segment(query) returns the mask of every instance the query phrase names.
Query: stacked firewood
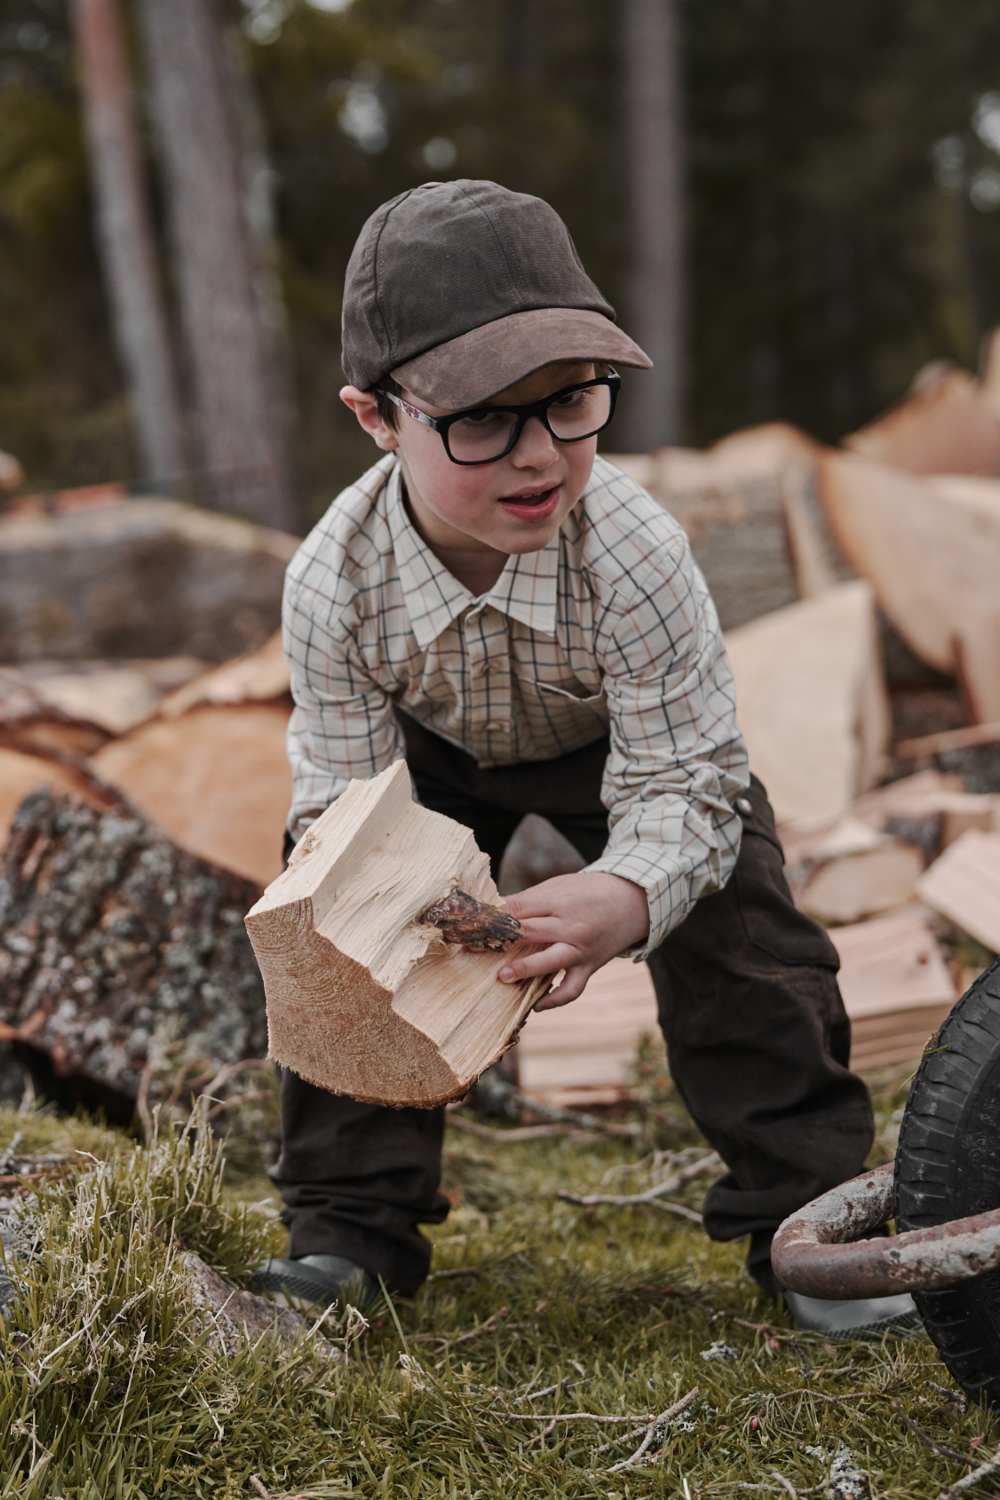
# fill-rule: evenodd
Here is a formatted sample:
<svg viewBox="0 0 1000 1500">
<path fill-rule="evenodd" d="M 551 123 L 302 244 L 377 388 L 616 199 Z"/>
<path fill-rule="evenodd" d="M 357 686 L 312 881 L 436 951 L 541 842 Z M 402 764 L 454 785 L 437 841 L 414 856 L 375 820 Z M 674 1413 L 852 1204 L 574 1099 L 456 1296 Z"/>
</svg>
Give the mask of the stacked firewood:
<svg viewBox="0 0 1000 1500">
<path fill-rule="evenodd" d="M 242 919 L 281 870 L 281 835 L 291 790 L 284 740 L 291 703 L 277 627 L 281 576 L 296 540 L 172 504 L 90 493 L 39 506 L 26 503 L 0 523 L 0 849 L 0 1035 L 56 1078 L 85 1078 L 126 1103 L 161 1086 L 164 1057 L 192 1077 L 264 1050 L 264 988 Z M 863 1069 L 914 1058 L 969 976 L 980 950 L 1000 951 L 1000 614 L 994 581 L 1000 570 L 1000 367 L 994 358 L 981 380 L 947 367 L 926 371 L 901 405 L 833 450 L 780 423 L 737 434 L 704 453 L 677 449 L 615 458 L 685 524 L 725 625 L 751 761 L 775 805 L 795 899 L 829 927 L 841 955 L 844 995 L 854 1020 L 855 1060 Z M 571 1008 L 528 1017 L 518 1048 L 523 1086 L 544 1096 L 590 1100 L 621 1096 L 640 1034 L 656 1031 L 652 991 L 643 967 L 614 960 Z M 498 1021 L 496 992 L 465 981 L 494 955 L 459 961 L 424 927 L 415 947 L 408 891 L 406 964 L 373 969 L 383 1026 L 398 1027 L 406 1006 L 396 998 L 413 966 L 407 1025 L 439 1038 L 437 1099 L 454 1093 L 509 1041 L 527 1011 L 521 994 Z M 508 855 L 498 885 L 506 894 L 578 861 L 541 819 L 528 819 Z M 463 1019 L 425 1016 L 418 979 L 463 968 Z M 502 899 L 486 878 L 478 889 L 487 902 Z"/>
</svg>

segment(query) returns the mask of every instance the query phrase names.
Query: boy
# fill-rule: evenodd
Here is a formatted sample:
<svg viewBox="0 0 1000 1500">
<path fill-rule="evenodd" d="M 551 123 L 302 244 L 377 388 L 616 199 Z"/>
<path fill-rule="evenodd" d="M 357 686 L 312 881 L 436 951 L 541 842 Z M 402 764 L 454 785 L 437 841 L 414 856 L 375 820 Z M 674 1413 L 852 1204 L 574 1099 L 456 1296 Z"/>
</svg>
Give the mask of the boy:
<svg viewBox="0 0 1000 1500">
<path fill-rule="evenodd" d="M 505 846 L 525 812 L 546 815 L 588 861 L 584 870 L 545 881 L 507 901 L 538 950 L 499 971 L 504 979 L 565 972 L 539 1009 L 569 1004 L 609 958 L 624 952 L 649 962 L 674 1079 L 691 1114 L 729 1169 L 705 1199 L 705 1229 L 716 1240 L 749 1235 L 748 1271 L 768 1294 L 780 1293 L 769 1263 L 770 1238 L 781 1219 L 819 1192 L 861 1171 L 873 1134 L 866 1088 L 848 1071 L 849 1029 L 836 982 L 837 955 L 825 934 L 791 905 L 767 795 L 749 773 L 715 609 L 680 528 L 638 485 L 596 455 L 597 434 L 612 418 L 619 383 L 614 365 L 650 366 L 582 267 L 564 224 L 546 203 L 487 181 L 428 182 L 385 203 L 364 225 L 347 268 L 343 316 L 344 401 L 384 456 L 336 500 L 288 566 L 283 626 L 295 704 L 288 739 L 295 784 L 285 852 L 353 777 L 369 777 L 405 753 L 419 801 L 470 826 L 496 871 Z M 414 1293 L 428 1272 L 431 1250 L 417 1223 L 442 1221 L 449 1205 L 438 1191 L 443 1110 L 387 1110 L 335 1096 L 286 1073 L 282 1087 L 282 1151 L 275 1171 L 291 1232 L 288 1257 L 268 1261 L 256 1284 L 323 1302 L 372 1297 L 378 1277 L 401 1294 Z M 909 1299 L 828 1305 L 785 1295 L 800 1325 L 847 1331 L 910 1312 Z"/>
</svg>

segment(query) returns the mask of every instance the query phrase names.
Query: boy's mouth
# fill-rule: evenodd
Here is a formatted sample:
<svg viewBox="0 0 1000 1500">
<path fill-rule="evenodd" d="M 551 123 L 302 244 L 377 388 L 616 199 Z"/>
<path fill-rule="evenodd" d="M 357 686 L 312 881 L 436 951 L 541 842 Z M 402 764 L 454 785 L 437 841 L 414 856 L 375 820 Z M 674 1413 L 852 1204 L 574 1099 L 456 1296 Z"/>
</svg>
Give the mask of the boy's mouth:
<svg viewBox="0 0 1000 1500">
<path fill-rule="evenodd" d="M 526 492 L 501 498 L 499 503 L 509 512 L 516 515 L 544 517 L 552 513 L 558 502 L 559 484 L 544 489 Z"/>
</svg>

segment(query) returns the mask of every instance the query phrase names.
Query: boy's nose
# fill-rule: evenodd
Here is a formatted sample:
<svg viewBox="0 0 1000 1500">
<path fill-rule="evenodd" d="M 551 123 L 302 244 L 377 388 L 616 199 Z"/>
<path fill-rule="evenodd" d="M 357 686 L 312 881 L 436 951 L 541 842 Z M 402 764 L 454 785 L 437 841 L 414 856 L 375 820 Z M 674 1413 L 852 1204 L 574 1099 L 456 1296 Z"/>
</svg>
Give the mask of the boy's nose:
<svg viewBox="0 0 1000 1500">
<path fill-rule="evenodd" d="M 556 442 L 540 417 L 529 417 L 515 446 L 510 455 L 512 462 L 526 466 L 537 467 L 550 461 L 556 450 Z"/>
</svg>

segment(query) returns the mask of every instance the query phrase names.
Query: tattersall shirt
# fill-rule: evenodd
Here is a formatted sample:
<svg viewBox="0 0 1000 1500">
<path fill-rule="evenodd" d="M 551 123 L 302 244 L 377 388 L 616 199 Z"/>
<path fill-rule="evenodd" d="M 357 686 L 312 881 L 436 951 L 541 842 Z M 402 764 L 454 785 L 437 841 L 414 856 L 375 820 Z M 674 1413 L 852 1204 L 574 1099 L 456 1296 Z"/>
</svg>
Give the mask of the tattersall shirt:
<svg viewBox="0 0 1000 1500">
<path fill-rule="evenodd" d="M 282 629 L 294 703 L 287 739 L 294 783 L 288 828 L 297 839 L 353 778 L 370 778 L 406 753 L 394 705 L 489 768 L 553 759 L 611 734 L 600 797 L 610 816 L 606 851 L 586 869 L 613 873 L 638 884 L 648 896 L 649 940 L 632 954 L 641 959 L 680 923 L 698 898 L 723 886 L 739 849 L 741 821 L 732 804 L 749 782 L 746 750 L 736 724 L 733 684 L 715 609 L 681 528 L 637 483 L 599 457 L 583 495 L 554 538 L 540 550 L 511 556 L 491 591 L 477 598 L 437 559 L 408 518 L 398 460 L 389 454 L 340 494 L 297 551 L 287 570 Z"/>
</svg>

